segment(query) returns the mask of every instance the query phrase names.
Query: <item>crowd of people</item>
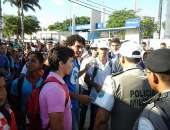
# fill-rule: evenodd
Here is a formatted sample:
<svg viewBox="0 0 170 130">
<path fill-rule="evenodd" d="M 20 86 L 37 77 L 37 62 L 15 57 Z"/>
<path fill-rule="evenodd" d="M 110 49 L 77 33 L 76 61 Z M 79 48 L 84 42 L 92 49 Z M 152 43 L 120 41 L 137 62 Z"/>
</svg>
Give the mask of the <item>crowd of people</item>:
<svg viewBox="0 0 170 130">
<path fill-rule="evenodd" d="M 170 49 L 167 49 L 165 43 L 160 43 L 160 49 L 155 50 L 148 48 L 145 42 L 138 44 L 133 41 L 120 42 L 119 38 L 114 38 L 108 41 L 104 40 L 93 42 L 88 48 L 84 38 L 76 34 L 68 37 L 64 43 L 53 44 L 51 41 L 45 44 L 38 42 L 37 45 L 27 43 L 22 45 L 16 42 L 12 43 L 6 42 L 0 43 L 0 130 L 87 130 L 166 130 L 170 129 Z M 89 123 L 85 123 L 88 119 Z"/>
</svg>

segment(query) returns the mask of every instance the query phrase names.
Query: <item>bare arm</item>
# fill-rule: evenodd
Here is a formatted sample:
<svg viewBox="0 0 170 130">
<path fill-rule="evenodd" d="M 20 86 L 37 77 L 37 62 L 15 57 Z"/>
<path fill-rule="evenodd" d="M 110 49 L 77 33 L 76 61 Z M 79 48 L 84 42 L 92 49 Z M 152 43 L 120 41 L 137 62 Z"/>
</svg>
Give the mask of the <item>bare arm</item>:
<svg viewBox="0 0 170 130">
<path fill-rule="evenodd" d="M 94 128 L 93 130 L 107 130 L 107 125 L 109 120 L 109 116 L 110 112 L 102 108 L 99 108 L 97 112 L 95 121 Z"/>
<path fill-rule="evenodd" d="M 56 113 L 51 113 L 49 114 L 50 124 L 50 129 L 53 130 L 64 130 L 64 113 L 62 112 L 54 112 Z"/>
<path fill-rule="evenodd" d="M 89 86 L 87 87 L 93 87 L 91 86 L 95 87 L 95 88 L 98 93 L 101 89 L 103 87 L 99 85 L 92 80 L 91 79 L 89 75 L 87 74 L 86 74 L 84 79 L 85 83 Z"/>
<path fill-rule="evenodd" d="M 72 92 L 70 92 L 70 96 L 72 99 L 76 99 L 77 100 L 81 103 L 87 105 L 91 102 L 92 98 L 90 96 L 84 95 L 76 94 Z"/>
</svg>

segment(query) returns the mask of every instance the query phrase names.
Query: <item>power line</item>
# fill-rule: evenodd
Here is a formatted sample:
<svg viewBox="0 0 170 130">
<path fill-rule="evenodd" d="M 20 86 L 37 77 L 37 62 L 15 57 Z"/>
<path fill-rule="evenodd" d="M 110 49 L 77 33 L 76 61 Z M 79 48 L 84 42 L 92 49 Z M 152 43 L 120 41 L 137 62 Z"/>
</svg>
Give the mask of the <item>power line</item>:
<svg viewBox="0 0 170 130">
<path fill-rule="evenodd" d="M 106 12 L 93 8 L 83 4 L 81 4 L 72 0 L 67 0 L 71 2 L 79 5 L 90 9 L 95 10 L 99 12 L 101 12 L 105 14 L 111 15 L 113 14 L 107 13 Z"/>
<path fill-rule="evenodd" d="M 86 5 L 88 5 L 94 8 L 99 8 L 91 4 L 78 0 L 76 1 L 78 1 L 85 4 Z M 110 13 L 112 13 L 112 11 L 106 9 L 104 10 Z"/>
<path fill-rule="evenodd" d="M 91 0 L 86 0 L 92 3 L 106 8 L 112 10 L 110 11 L 114 11 L 114 9 L 109 7 L 95 2 Z"/>
</svg>

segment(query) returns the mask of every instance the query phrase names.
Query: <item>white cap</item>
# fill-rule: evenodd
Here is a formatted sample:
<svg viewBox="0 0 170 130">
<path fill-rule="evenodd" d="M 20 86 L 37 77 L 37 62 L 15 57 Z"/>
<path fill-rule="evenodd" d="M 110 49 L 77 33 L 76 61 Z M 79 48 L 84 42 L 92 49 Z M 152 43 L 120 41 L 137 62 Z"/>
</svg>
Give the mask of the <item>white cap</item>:
<svg viewBox="0 0 170 130">
<path fill-rule="evenodd" d="M 99 45 L 95 42 L 93 42 L 90 47 L 91 48 L 97 48 L 98 46 Z"/>
<path fill-rule="evenodd" d="M 140 47 L 136 42 L 132 41 L 128 41 L 124 43 L 121 45 L 121 46 L 119 51 L 120 55 L 130 58 L 141 58 L 141 51 Z"/>
<path fill-rule="evenodd" d="M 103 48 L 110 49 L 109 44 L 107 41 L 102 41 L 98 43 L 98 48 Z"/>
</svg>

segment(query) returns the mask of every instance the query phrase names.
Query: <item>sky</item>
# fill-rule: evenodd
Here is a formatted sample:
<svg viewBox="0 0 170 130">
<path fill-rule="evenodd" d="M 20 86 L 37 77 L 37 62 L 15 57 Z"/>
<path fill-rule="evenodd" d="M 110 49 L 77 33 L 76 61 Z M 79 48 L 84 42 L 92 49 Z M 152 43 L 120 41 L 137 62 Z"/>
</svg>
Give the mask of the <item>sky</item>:
<svg viewBox="0 0 170 130">
<path fill-rule="evenodd" d="M 89 16 L 90 18 L 91 13 L 91 9 L 86 8 L 76 4 L 69 2 L 71 1 L 65 0 L 40 0 L 40 2 L 41 10 L 40 10 L 37 8 L 35 12 L 34 12 L 30 10 L 27 12 L 25 12 L 25 15 L 33 15 L 37 17 L 40 22 L 40 26 L 45 28 L 49 26 L 48 25 L 52 24 L 58 21 L 60 22 L 68 18 L 72 18 L 70 17 L 74 15 L 77 16 Z M 151 16 L 157 18 L 158 12 L 158 10 L 159 0 L 136 0 L 137 2 L 137 9 L 140 10 L 137 14 L 141 16 Z M 128 9 L 133 9 L 135 8 L 134 3 L 135 0 L 103 0 L 104 1 L 104 5 L 111 8 L 115 10 Z M 8 3 L 4 3 L 6 4 L 2 4 L 2 9 L 3 15 L 8 14 L 9 14 L 17 15 L 17 8 L 13 7 Z M 166 6 L 167 0 L 164 0 L 163 5 L 163 19 L 165 19 L 166 11 Z M 88 2 L 89 1 L 98 2 L 98 4 L 102 4 L 102 0 L 77 0 L 78 1 Z M 101 9 L 101 6 L 93 4 L 99 9 Z M 106 19 L 108 16 L 109 15 L 106 15 Z"/>
</svg>

